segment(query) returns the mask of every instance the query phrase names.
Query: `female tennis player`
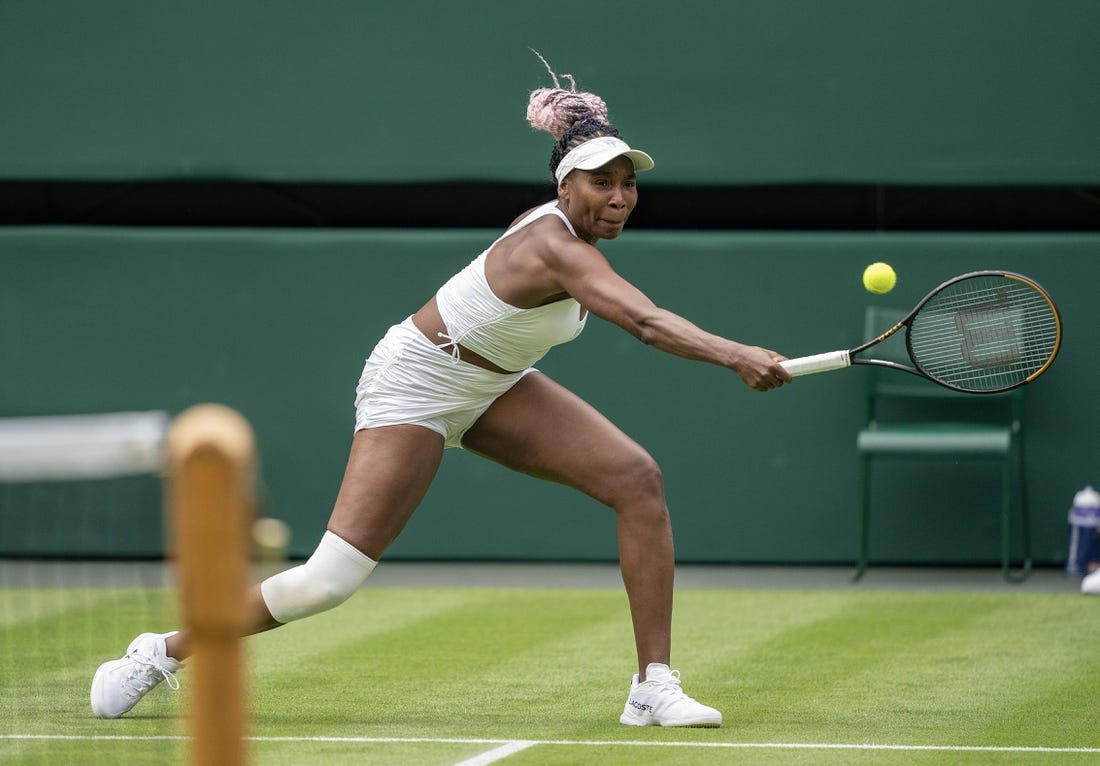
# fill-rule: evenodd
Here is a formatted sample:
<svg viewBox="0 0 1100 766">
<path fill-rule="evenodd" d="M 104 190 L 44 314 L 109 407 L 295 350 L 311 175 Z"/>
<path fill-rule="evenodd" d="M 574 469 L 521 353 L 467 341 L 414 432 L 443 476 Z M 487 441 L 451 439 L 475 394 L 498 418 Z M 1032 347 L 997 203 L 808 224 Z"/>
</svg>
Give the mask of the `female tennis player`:
<svg viewBox="0 0 1100 766">
<path fill-rule="evenodd" d="M 678 672 L 669 668 L 673 598 L 673 539 L 660 468 L 647 452 L 587 403 L 532 367 L 551 347 L 577 338 L 590 314 L 616 324 L 642 342 L 667 353 L 729 368 L 751 389 L 767 392 L 792 380 L 777 353 L 710 334 L 686 319 L 658 306 L 613 269 L 594 244 L 619 237 L 638 199 L 636 173 L 654 167 L 650 155 L 630 147 L 609 122 L 605 102 L 595 94 L 578 92 L 571 76 L 566 90 L 554 75 L 554 87 L 534 90 L 528 103 L 528 122 L 556 136 L 549 167 L 557 184 L 556 199 L 522 214 L 502 235 L 409 318 L 391 328 L 369 356 L 356 391 L 356 428 L 343 481 L 323 538 L 307 562 L 270 577 L 247 592 L 247 636 L 336 607 L 361 586 L 423 498 L 448 447 L 465 448 L 512 469 L 573 487 L 614 509 L 622 575 L 631 612 L 638 662 L 620 723 L 639 726 L 721 726 L 722 714 L 683 693 Z M 138 635 L 122 658 L 102 664 L 91 683 L 91 705 L 96 717 L 122 716 L 163 679 L 178 689 L 175 673 L 189 653 L 187 631 Z"/>
</svg>

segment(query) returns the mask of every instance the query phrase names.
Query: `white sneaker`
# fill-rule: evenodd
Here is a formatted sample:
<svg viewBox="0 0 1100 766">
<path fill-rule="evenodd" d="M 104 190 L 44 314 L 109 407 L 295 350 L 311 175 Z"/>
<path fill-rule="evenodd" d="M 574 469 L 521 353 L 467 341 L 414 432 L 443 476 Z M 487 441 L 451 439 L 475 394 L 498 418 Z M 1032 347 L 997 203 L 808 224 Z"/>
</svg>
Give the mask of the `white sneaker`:
<svg viewBox="0 0 1100 766">
<path fill-rule="evenodd" d="M 722 714 L 715 709 L 701 704 L 684 693 L 680 686 L 680 673 L 663 664 L 651 663 L 646 667 L 646 681 L 639 683 L 638 675 L 633 676 L 628 699 L 619 723 L 634 726 L 699 727 L 719 727 L 722 723 Z"/>
<path fill-rule="evenodd" d="M 163 681 L 167 680 L 169 688 L 176 691 L 180 685 L 174 674 L 183 664 L 167 656 L 165 639 L 176 632 L 163 634 L 143 633 L 133 640 L 122 658 L 104 663 L 98 669 L 92 681 L 90 698 L 93 714 L 100 718 L 118 718 L 133 708 L 146 694 Z"/>
<path fill-rule="evenodd" d="M 1085 594 L 1100 595 L 1100 569 L 1097 570 L 1083 578 L 1081 585 L 1081 592 Z"/>
</svg>

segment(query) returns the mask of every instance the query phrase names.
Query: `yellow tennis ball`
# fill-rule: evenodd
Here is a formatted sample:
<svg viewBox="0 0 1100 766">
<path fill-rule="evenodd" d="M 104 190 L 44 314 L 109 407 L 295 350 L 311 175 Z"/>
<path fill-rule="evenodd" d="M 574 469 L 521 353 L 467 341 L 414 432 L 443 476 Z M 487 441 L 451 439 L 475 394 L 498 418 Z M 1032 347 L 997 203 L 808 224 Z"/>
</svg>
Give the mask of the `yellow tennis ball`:
<svg viewBox="0 0 1100 766">
<path fill-rule="evenodd" d="M 897 277 L 892 267 L 886 263 L 877 262 L 869 265 L 863 272 L 863 285 L 870 292 L 876 294 L 885 294 L 892 290 L 896 283 Z"/>
</svg>

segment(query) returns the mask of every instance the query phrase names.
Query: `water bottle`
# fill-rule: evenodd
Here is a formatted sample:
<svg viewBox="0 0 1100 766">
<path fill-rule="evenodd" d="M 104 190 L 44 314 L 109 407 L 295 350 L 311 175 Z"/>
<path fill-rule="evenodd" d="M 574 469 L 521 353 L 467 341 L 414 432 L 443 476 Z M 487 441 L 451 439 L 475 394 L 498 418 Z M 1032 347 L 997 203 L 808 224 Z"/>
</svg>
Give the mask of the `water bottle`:
<svg viewBox="0 0 1100 766">
<path fill-rule="evenodd" d="M 1073 505 L 1068 514 L 1069 530 L 1069 548 L 1066 567 L 1067 576 L 1082 577 L 1088 573 L 1089 562 L 1100 560 L 1100 547 L 1097 540 L 1098 528 L 1100 528 L 1100 494 L 1090 485 L 1075 494 Z"/>
</svg>

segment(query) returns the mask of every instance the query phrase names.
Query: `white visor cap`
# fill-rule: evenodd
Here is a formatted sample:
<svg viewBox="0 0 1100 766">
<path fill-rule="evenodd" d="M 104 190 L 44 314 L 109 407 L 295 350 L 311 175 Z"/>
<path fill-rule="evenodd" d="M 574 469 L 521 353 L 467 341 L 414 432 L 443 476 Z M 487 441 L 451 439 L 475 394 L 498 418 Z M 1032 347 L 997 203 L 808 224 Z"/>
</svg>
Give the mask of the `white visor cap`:
<svg viewBox="0 0 1100 766">
<path fill-rule="evenodd" d="M 654 166 L 654 162 L 648 154 L 642 151 L 633 149 L 624 141 L 616 137 L 605 136 L 591 139 L 575 147 L 564 156 L 556 169 L 555 176 L 558 183 L 574 169 L 593 170 L 601 167 L 617 157 L 626 156 L 631 160 L 637 172 L 651 170 Z"/>
</svg>

